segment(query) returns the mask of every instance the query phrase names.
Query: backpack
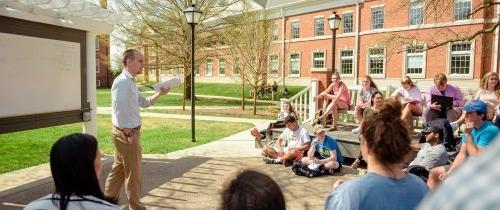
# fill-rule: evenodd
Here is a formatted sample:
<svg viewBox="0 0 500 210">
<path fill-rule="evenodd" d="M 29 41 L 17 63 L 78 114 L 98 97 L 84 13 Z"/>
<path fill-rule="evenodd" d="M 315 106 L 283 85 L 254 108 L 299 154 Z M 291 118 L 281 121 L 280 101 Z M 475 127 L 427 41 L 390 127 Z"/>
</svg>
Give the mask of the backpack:
<svg viewBox="0 0 500 210">
<path fill-rule="evenodd" d="M 328 174 L 327 170 L 325 170 L 324 165 L 322 165 L 318 168 L 314 170 L 310 169 L 305 165 L 300 162 L 302 161 L 294 161 L 293 163 L 292 170 L 296 175 L 301 176 L 305 176 L 309 178 L 320 176 L 322 176 Z"/>
<path fill-rule="evenodd" d="M 460 138 L 455 138 L 453 134 L 453 130 L 448 120 L 447 119 L 443 119 L 439 118 L 441 119 L 436 119 L 432 121 L 425 122 L 423 125 L 424 130 L 429 127 L 434 126 L 440 127 L 443 131 L 443 140 L 442 144 L 446 147 L 447 151 L 456 151 L 457 147 L 457 143 L 461 142 L 460 141 Z M 425 137 L 423 134 L 420 139 L 420 143 L 425 143 Z"/>
</svg>

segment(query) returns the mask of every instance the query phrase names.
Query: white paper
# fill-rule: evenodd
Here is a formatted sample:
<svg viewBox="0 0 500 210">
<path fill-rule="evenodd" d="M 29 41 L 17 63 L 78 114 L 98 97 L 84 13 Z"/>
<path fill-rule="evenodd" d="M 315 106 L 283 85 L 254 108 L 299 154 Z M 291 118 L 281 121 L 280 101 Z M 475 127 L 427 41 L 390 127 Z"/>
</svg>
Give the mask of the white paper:
<svg viewBox="0 0 500 210">
<path fill-rule="evenodd" d="M 322 164 L 313 163 L 309 165 L 308 164 L 308 168 L 312 170 L 314 170 L 318 169 L 321 165 Z"/>
<path fill-rule="evenodd" d="M 165 88 L 165 89 L 169 88 L 172 89 L 180 85 L 182 81 L 181 80 L 180 78 L 174 77 L 162 82 L 157 83 L 153 85 L 153 89 L 157 92 L 161 91 L 160 90 L 160 88 Z"/>
</svg>

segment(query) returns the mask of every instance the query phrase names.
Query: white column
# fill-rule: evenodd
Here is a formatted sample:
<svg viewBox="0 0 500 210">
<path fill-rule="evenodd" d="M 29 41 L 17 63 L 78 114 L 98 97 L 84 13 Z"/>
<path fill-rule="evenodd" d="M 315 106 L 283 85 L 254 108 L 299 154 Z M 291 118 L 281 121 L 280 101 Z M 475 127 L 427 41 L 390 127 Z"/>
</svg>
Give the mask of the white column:
<svg viewBox="0 0 500 210">
<path fill-rule="evenodd" d="M 97 132 L 97 126 L 96 120 L 97 116 L 96 111 L 96 57 L 95 40 L 96 34 L 92 32 L 87 32 L 86 41 L 86 59 L 87 59 L 86 63 L 87 67 L 86 71 L 87 83 L 87 100 L 90 104 L 90 121 L 84 122 L 83 128 L 83 132 L 92 135 L 96 136 Z"/>
<path fill-rule="evenodd" d="M 312 79 L 311 82 L 311 89 L 309 101 L 310 101 L 309 106 L 309 114 L 308 118 L 312 120 L 314 119 L 314 116 L 317 110 L 316 111 L 317 105 L 317 101 L 313 101 L 313 98 L 317 96 L 318 94 L 319 87 L 318 86 L 319 80 L 317 79 Z"/>
</svg>

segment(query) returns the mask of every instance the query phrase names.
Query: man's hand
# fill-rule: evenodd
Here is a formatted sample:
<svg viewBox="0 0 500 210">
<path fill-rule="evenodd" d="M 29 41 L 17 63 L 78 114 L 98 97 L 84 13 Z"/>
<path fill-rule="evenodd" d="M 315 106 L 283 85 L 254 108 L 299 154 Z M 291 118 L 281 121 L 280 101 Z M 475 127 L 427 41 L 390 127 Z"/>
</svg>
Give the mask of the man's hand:
<svg viewBox="0 0 500 210">
<path fill-rule="evenodd" d="M 440 111 L 441 109 L 441 105 L 436 102 L 435 102 L 431 104 L 430 107 L 435 110 Z"/>
<path fill-rule="evenodd" d="M 170 88 L 165 88 L 161 87 L 159 92 L 156 93 L 161 96 L 167 94 L 170 90 Z"/>
<path fill-rule="evenodd" d="M 442 181 L 446 179 L 450 173 L 450 170 L 448 170 L 448 171 L 439 175 L 439 179 Z"/>
</svg>

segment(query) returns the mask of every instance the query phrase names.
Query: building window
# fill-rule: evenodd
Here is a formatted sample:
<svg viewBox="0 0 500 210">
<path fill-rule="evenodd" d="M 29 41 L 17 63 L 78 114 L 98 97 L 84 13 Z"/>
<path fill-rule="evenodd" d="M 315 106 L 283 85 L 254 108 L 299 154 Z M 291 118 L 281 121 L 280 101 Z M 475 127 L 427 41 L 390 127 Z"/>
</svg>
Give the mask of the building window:
<svg viewBox="0 0 500 210">
<path fill-rule="evenodd" d="M 300 72 L 300 55 L 297 53 L 292 53 L 294 54 L 290 54 L 290 70 L 289 74 L 292 75 L 298 75 Z"/>
<path fill-rule="evenodd" d="M 225 74 L 225 60 L 224 58 L 220 58 L 219 61 L 219 76 L 224 76 Z"/>
<path fill-rule="evenodd" d="M 340 53 L 340 73 L 343 74 L 353 74 L 353 60 L 354 62 L 353 50 L 342 50 Z"/>
<path fill-rule="evenodd" d="M 451 45 L 450 74 L 461 75 L 467 75 L 471 73 L 471 60 L 472 52 L 471 43 L 455 43 Z"/>
<path fill-rule="evenodd" d="M 96 59 L 96 73 L 100 73 L 100 60 L 98 59 Z"/>
<path fill-rule="evenodd" d="M 236 75 L 240 74 L 240 67 L 239 58 L 234 58 L 233 67 L 233 74 Z"/>
<path fill-rule="evenodd" d="M 313 68 L 318 69 L 325 68 L 325 52 L 323 51 L 319 51 L 321 52 L 313 52 Z"/>
<path fill-rule="evenodd" d="M 372 29 L 382 29 L 384 26 L 384 8 L 382 7 L 378 7 L 376 8 L 372 8 Z"/>
<path fill-rule="evenodd" d="M 353 14 L 351 13 L 345 13 L 347 14 L 343 14 L 343 19 L 342 17 L 343 23 L 343 33 L 352 33 L 353 31 Z"/>
<path fill-rule="evenodd" d="M 101 84 L 100 80 L 96 80 L 96 87 L 100 87 L 101 85 Z"/>
<path fill-rule="evenodd" d="M 195 76 L 200 76 L 200 74 L 199 67 L 196 66 L 194 70 L 195 72 Z"/>
<path fill-rule="evenodd" d="M 410 20 L 409 25 L 419 25 L 423 23 L 423 5 L 424 5 L 423 1 L 415 1 L 410 3 L 409 20 Z"/>
<path fill-rule="evenodd" d="M 276 24 L 272 24 L 271 28 L 272 34 L 272 39 L 273 41 L 278 40 L 278 28 Z"/>
<path fill-rule="evenodd" d="M 407 47 L 406 52 L 406 74 L 422 74 L 425 65 L 424 60 L 424 46 L 422 45 L 417 45 L 419 46 L 415 46 Z"/>
<path fill-rule="evenodd" d="M 277 55 L 271 55 L 269 61 L 269 73 L 273 75 L 277 75 L 278 74 L 279 62 L 279 56 Z"/>
<path fill-rule="evenodd" d="M 291 37 L 292 39 L 296 39 L 300 38 L 300 22 L 296 21 L 291 23 Z"/>
<path fill-rule="evenodd" d="M 207 59 L 206 70 L 206 76 L 212 76 L 212 69 L 213 65 L 212 63 L 212 59 Z"/>
<path fill-rule="evenodd" d="M 369 70 L 369 74 L 379 74 L 379 75 L 384 73 L 384 66 L 385 54 L 385 50 L 382 48 L 372 48 L 374 49 L 369 49 L 369 65 L 368 63 Z"/>
<path fill-rule="evenodd" d="M 95 41 L 95 47 L 96 51 L 99 51 L 100 46 L 99 42 L 100 40 L 99 36 L 96 36 Z"/>
<path fill-rule="evenodd" d="M 323 17 L 319 17 L 314 19 L 315 30 L 314 32 L 315 36 L 324 36 L 324 19 Z"/>
<path fill-rule="evenodd" d="M 471 0 L 455 0 L 454 3 L 454 13 L 455 21 L 464 20 L 469 20 L 470 18 L 469 14 L 471 13 Z"/>
</svg>

